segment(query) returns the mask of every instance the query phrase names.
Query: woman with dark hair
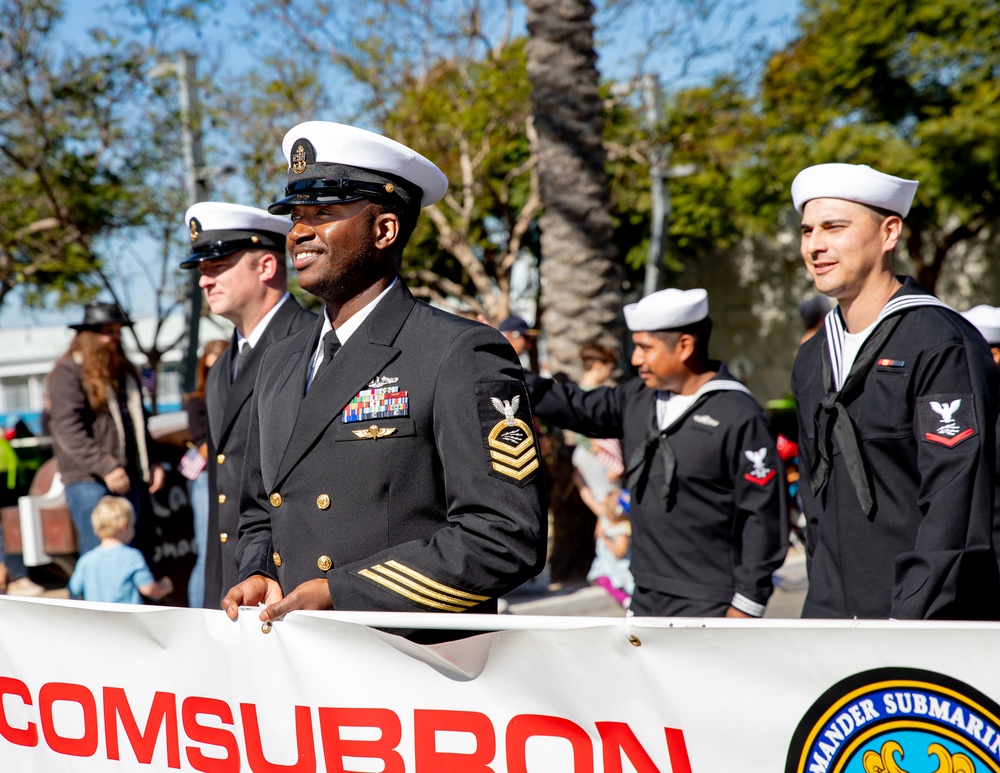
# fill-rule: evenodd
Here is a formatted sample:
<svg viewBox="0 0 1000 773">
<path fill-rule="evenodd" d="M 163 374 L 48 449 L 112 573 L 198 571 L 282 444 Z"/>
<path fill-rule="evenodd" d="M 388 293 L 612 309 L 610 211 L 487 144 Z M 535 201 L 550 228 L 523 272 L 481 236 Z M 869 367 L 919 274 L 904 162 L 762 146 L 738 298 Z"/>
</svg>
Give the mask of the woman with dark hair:
<svg viewBox="0 0 1000 773">
<path fill-rule="evenodd" d="M 69 326 L 78 332 L 66 353 L 58 360 L 47 380 L 47 401 L 50 406 L 49 426 L 53 442 L 53 450 L 65 489 L 68 508 L 76 529 L 78 550 L 81 555 L 99 544 L 90 524 L 91 513 L 101 497 L 111 494 L 129 497 L 137 513 L 142 512 L 147 492 L 156 492 L 163 484 L 164 470 L 150 459 L 155 447 L 148 433 L 137 371 L 121 349 L 121 327 L 129 321 L 117 304 L 93 302 L 85 307 L 84 322 Z"/>
</svg>

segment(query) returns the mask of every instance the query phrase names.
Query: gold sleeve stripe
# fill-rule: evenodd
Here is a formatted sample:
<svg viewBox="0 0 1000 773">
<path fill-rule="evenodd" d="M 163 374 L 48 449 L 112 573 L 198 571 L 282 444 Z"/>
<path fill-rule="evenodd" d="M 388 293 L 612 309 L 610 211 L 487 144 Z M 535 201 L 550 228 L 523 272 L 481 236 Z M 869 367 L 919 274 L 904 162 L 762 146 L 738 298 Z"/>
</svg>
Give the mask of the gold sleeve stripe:
<svg viewBox="0 0 1000 773">
<path fill-rule="evenodd" d="M 446 611 L 457 612 L 463 612 L 466 608 L 439 603 L 419 596 L 400 586 L 399 586 L 367 569 L 362 569 L 358 574 L 368 579 L 381 585 L 387 589 L 413 601 L 421 605 Z"/>
<path fill-rule="evenodd" d="M 380 565 L 375 565 L 371 569 L 394 582 L 409 588 L 414 592 L 442 602 L 450 603 L 466 607 L 474 606 L 476 602 L 469 600 L 465 600 L 459 599 L 453 596 L 427 589 L 416 582 L 399 573 Z"/>
<path fill-rule="evenodd" d="M 536 457 L 536 452 L 533 446 L 528 452 L 519 457 L 513 457 L 494 450 L 490 451 L 491 458 L 501 463 L 512 467 L 519 468 L 523 466 Z"/>
<path fill-rule="evenodd" d="M 526 467 L 519 471 L 509 467 L 502 465 L 494 461 L 492 465 L 494 470 L 517 480 L 522 480 L 539 467 L 538 462 L 536 458 Z"/>
<path fill-rule="evenodd" d="M 429 587 L 451 595 L 457 598 L 469 599 L 479 602 L 488 601 L 492 597 L 478 595 L 459 590 L 442 584 L 394 560 L 389 560 L 385 564 L 393 569 L 406 574 Z"/>
</svg>

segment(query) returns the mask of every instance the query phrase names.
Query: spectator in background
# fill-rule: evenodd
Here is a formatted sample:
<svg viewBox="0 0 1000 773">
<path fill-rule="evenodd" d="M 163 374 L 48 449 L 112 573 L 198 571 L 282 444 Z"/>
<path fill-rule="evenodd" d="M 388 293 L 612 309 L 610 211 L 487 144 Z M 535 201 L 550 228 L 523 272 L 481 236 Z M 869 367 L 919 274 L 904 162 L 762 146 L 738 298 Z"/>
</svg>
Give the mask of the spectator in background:
<svg viewBox="0 0 1000 773">
<path fill-rule="evenodd" d="M 15 451 L 10 442 L 18 437 L 28 437 L 32 434 L 22 420 L 18 419 L 15 425 L 0 435 L 0 478 L 6 479 L 7 495 L 11 499 L 4 499 L 4 504 L 14 504 L 20 494 L 27 493 L 26 489 L 22 491 L 21 466 L 26 461 Z M 28 570 L 20 553 L 5 553 L 5 548 L 2 528 L 0 528 L 0 593 L 16 596 L 38 596 L 43 594 L 45 589 L 30 579 Z M 32 465 L 28 469 L 37 469 L 37 465 Z"/>
<path fill-rule="evenodd" d="M 45 591 L 44 587 L 36 583 L 29 578 L 27 570 L 20 555 L 6 555 L 4 550 L 3 531 L 0 527 L 0 593 L 15 596 L 41 596 Z"/>
<path fill-rule="evenodd" d="M 822 327 L 826 316 L 832 308 L 832 304 L 825 296 L 819 295 L 808 299 L 801 304 L 799 310 L 804 328 L 804 332 L 800 340 L 800 345 L 812 338 Z"/>
<path fill-rule="evenodd" d="M 624 467 L 620 440 L 613 438 L 593 439 L 571 431 L 566 439 L 569 444 L 574 446 L 572 461 L 574 468 L 574 481 L 585 504 L 599 517 L 608 515 L 606 503 L 613 492 L 620 488 Z M 583 391 L 605 386 L 614 386 L 612 376 L 619 363 L 619 356 L 614 350 L 599 343 L 595 342 L 582 347 L 581 355 L 585 371 L 577 384 Z"/>
<path fill-rule="evenodd" d="M 185 402 L 191 445 L 180 468 L 181 473 L 189 479 L 189 493 L 194 519 L 194 535 L 197 554 L 195 563 L 188 581 L 188 607 L 201 607 L 203 602 L 209 513 L 209 475 L 207 470 L 208 448 L 207 443 L 208 433 L 205 398 L 205 387 L 208 371 L 229 345 L 228 340 L 216 339 L 205 343 L 197 368 L 196 390 L 186 396 Z"/>
<path fill-rule="evenodd" d="M 507 317 L 499 324 L 498 328 L 514 349 L 524 368 L 538 373 L 537 351 L 535 345 L 535 341 L 538 331 L 529 327 L 526 321 L 521 317 L 512 315 Z"/>
<path fill-rule="evenodd" d="M 143 596 L 158 601 L 173 592 L 173 584 L 169 577 L 155 580 L 141 552 L 128 546 L 135 534 L 135 512 L 129 500 L 122 497 L 107 496 L 100 499 L 91 516 L 93 532 L 100 541 L 98 547 L 81 556 L 70 579 L 68 588 L 71 596 L 88 601 L 141 604 Z"/>
<path fill-rule="evenodd" d="M 148 432 L 138 375 L 121 348 L 121 327 L 130 321 L 117 304 L 95 301 L 85 306 L 83 323 L 69 326 L 77 332 L 68 350 L 57 362 L 47 381 L 47 403 L 50 407 L 49 423 L 55 456 L 65 489 L 68 508 L 76 530 L 78 551 L 81 556 L 99 544 L 90 524 L 91 514 L 101 498 L 110 494 L 127 496 L 137 513 L 141 513 L 149 493 L 159 490 L 164 483 L 164 471 L 155 461 L 156 448 Z"/>
<path fill-rule="evenodd" d="M 608 494 L 604 508 L 605 512 L 598 517 L 595 533 L 595 557 L 587 576 L 587 580 L 604 589 L 623 607 L 628 608 L 635 585 L 630 569 L 631 555 L 631 523 L 629 518 L 630 500 L 629 493 L 621 489 L 617 489 Z"/>
</svg>

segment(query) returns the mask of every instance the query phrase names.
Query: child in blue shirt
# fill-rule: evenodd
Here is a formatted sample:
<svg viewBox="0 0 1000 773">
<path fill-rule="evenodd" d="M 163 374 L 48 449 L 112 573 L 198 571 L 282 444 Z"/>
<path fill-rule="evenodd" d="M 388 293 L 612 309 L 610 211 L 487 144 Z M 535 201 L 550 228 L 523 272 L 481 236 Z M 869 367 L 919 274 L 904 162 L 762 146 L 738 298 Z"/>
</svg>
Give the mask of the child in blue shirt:
<svg viewBox="0 0 1000 773">
<path fill-rule="evenodd" d="M 135 512 L 128 498 L 113 496 L 104 496 L 92 512 L 91 521 L 94 532 L 101 540 L 99 547 L 83 554 L 78 561 L 69 582 L 69 591 L 72 597 L 91 601 L 140 604 L 142 595 L 157 601 L 173 591 L 173 584 L 168 576 L 156 582 L 140 551 L 128 545 L 134 537 Z"/>
</svg>

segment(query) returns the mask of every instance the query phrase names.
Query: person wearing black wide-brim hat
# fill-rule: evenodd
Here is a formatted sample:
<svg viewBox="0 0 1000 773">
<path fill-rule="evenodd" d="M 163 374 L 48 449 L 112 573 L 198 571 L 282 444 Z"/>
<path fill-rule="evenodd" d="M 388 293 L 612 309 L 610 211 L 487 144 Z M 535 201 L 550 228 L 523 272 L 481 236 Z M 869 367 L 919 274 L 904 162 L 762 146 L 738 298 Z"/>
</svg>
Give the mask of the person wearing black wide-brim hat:
<svg viewBox="0 0 1000 773">
<path fill-rule="evenodd" d="M 259 616 L 268 623 L 294 608 L 495 613 L 499 597 L 538 572 L 545 558 L 545 506 L 538 454 L 520 368 L 504 338 L 494 329 L 417 302 L 399 277 L 403 249 L 422 209 L 443 198 L 448 180 L 432 162 L 399 142 L 353 127 L 313 120 L 288 131 L 282 144 L 289 171 L 285 193 L 268 211 L 292 216 L 287 244 L 302 287 L 325 301 L 325 311 L 314 327 L 274 344 L 264 356 L 255 390 L 240 506 L 240 582 L 225 596 L 223 607 L 235 619 L 240 605 L 267 604 Z"/>
<path fill-rule="evenodd" d="M 79 554 L 83 554 L 99 544 L 90 522 L 91 512 L 101 497 L 110 494 L 129 497 L 137 514 L 146 509 L 147 492 L 156 492 L 163 485 L 164 472 L 158 463 L 158 450 L 148 433 L 139 380 L 135 369 L 121 348 L 121 327 L 132 323 L 117 303 L 94 301 L 85 305 L 82 321 L 68 326 L 77 332 L 67 351 L 57 362 L 46 380 L 46 403 L 49 416 L 48 425 L 60 474 L 65 487 L 67 504 L 75 527 Z"/>
<path fill-rule="evenodd" d="M 72 329 L 79 331 L 99 331 L 106 326 L 124 326 L 131 325 L 131 321 L 118 304 L 99 301 L 92 301 L 85 305 L 83 320 L 79 323 L 67 325 Z"/>
<path fill-rule="evenodd" d="M 313 324 L 316 315 L 302 308 L 288 292 L 285 238 L 292 225 L 287 217 L 274 215 L 254 207 L 224 202 L 206 201 L 190 206 L 184 217 L 192 251 L 179 267 L 200 272 L 199 284 L 211 311 L 233 323 L 234 329 L 228 348 L 208 372 L 203 398 L 208 430 L 204 453 L 206 469 L 191 484 L 198 556 L 189 585 L 189 605 L 217 609 L 226 591 L 237 582 L 236 552 L 240 488 L 251 398 L 263 354 L 272 343 Z M 193 396 L 187 407 L 197 409 L 198 396 Z"/>
</svg>

